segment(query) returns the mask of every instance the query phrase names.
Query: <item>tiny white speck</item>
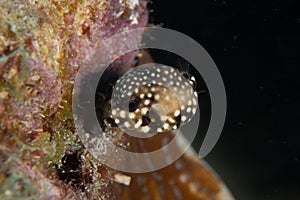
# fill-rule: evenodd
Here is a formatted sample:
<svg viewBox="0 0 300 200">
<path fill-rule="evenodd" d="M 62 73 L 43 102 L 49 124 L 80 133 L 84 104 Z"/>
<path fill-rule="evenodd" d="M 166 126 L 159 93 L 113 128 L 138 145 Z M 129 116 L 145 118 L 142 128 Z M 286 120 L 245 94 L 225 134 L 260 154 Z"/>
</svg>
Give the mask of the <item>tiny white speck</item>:
<svg viewBox="0 0 300 200">
<path fill-rule="evenodd" d="M 154 84 L 158 83 L 154 80 L 152 80 L 152 83 Z"/>
<path fill-rule="evenodd" d="M 116 119 L 114 120 L 116 124 L 119 124 L 120 122 L 120 120 L 118 119 Z"/>
<path fill-rule="evenodd" d="M 179 86 L 180 86 L 180 82 L 176 82 L 176 85 Z"/>
<path fill-rule="evenodd" d="M 170 100 L 170 96 L 168 95 L 164 97 L 166 98 L 165 99 L 168 101 Z"/>
<path fill-rule="evenodd" d="M 175 117 L 179 116 L 180 112 L 181 111 L 177 110 L 174 112 L 174 115 Z"/>
<path fill-rule="evenodd" d="M 137 77 L 133 77 L 134 80 L 138 80 L 138 78 Z"/>
<path fill-rule="evenodd" d="M 163 72 L 167 75 L 170 73 L 168 72 L 170 71 L 166 70 Z"/>
<path fill-rule="evenodd" d="M 181 107 L 181 110 L 185 110 L 185 106 L 183 104 Z"/>
<path fill-rule="evenodd" d="M 140 93 L 140 97 L 142 100 L 145 96 L 145 94 L 143 92 L 141 95 Z"/>
<path fill-rule="evenodd" d="M 182 116 L 181 119 L 182 121 L 186 121 L 187 117 L 186 116 Z"/>
<path fill-rule="evenodd" d="M 155 94 L 154 98 L 157 102 L 160 98 L 160 95 L 159 94 Z"/>
<path fill-rule="evenodd" d="M 192 101 L 190 100 L 188 100 L 188 105 L 191 106 L 192 105 Z"/>
<path fill-rule="evenodd" d="M 141 84 L 138 82 L 134 83 L 138 86 Z"/>
<path fill-rule="evenodd" d="M 152 96 L 152 93 L 148 93 L 147 96 L 149 98 L 153 97 Z"/>
<path fill-rule="evenodd" d="M 171 78 L 169 79 L 173 79 L 173 75 L 168 76 Z"/>
<path fill-rule="evenodd" d="M 181 81 L 182 81 L 182 79 L 179 75 L 178 80 Z"/>
<path fill-rule="evenodd" d="M 158 86 L 159 84 L 161 87 L 162 83 L 163 82 L 158 82 Z"/>
<path fill-rule="evenodd" d="M 146 80 L 147 80 L 148 77 L 147 76 L 143 76 L 143 79 Z"/>
<path fill-rule="evenodd" d="M 151 77 L 155 77 L 155 73 L 151 73 Z"/>
<path fill-rule="evenodd" d="M 133 94 L 130 92 L 128 92 L 127 95 L 130 96 Z"/>
<path fill-rule="evenodd" d="M 175 125 L 171 128 L 176 129 L 177 129 L 177 125 Z"/>
<path fill-rule="evenodd" d="M 157 72 L 161 72 L 161 69 L 157 68 L 156 70 Z"/>
<path fill-rule="evenodd" d="M 112 115 L 115 116 L 116 114 L 116 110 L 114 108 L 112 111 Z"/>
<path fill-rule="evenodd" d="M 164 77 L 161 79 L 166 82 L 168 80 L 166 79 L 168 78 Z"/>
<path fill-rule="evenodd" d="M 155 92 L 156 91 L 156 87 L 151 87 L 150 91 L 151 89 L 151 92 Z"/>
<path fill-rule="evenodd" d="M 136 93 L 140 92 L 139 91 L 139 89 L 137 88 L 133 91 Z"/>
<path fill-rule="evenodd" d="M 160 78 L 160 74 L 157 74 L 156 77 L 159 78 Z"/>
<path fill-rule="evenodd" d="M 131 84 L 130 86 L 128 86 L 129 91 L 132 87 Z"/>
<path fill-rule="evenodd" d="M 162 132 L 164 131 L 160 128 L 157 128 L 157 132 Z"/>
</svg>

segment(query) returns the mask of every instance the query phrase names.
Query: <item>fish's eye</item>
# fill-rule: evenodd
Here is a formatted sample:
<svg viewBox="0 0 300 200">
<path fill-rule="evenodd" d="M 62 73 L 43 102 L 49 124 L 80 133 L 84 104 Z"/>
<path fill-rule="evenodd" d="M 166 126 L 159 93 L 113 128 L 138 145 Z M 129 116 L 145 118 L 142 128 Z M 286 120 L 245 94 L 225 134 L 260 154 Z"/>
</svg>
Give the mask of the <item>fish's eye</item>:
<svg viewBox="0 0 300 200">
<path fill-rule="evenodd" d="M 130 100 L 128 105 L 130 113 L 131 112 L 132 112 L 136 110 L 141 102 L 141 99 L 137 97 L 135 98 Z"/>
<path fill-rule="evenodd" d="M 186 72 L 182 72 L 182 76 L 186 78 L 188 81 L 190 79 L 190 75 Z"/>
</svg>

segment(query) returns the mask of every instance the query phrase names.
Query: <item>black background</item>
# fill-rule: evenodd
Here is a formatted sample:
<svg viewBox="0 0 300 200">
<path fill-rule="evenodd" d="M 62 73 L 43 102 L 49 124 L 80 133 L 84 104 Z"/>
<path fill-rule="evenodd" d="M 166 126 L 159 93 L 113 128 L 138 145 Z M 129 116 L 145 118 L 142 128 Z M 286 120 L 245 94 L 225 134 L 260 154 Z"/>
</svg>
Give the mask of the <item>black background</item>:
<svg viewBox="0 0 300 200">
<path fill-rule="evenodd" d="M 210 165 L 217 171 L 234 195 L 239 200 L 289 200 L 300 199 L 300 144 L 299 121 L 300 117 L 299 100 L 300 83 L 299 79 L 300 73 L 300 1 L 296 0 L 268 1 L 251 1 L 247 0 L 233 1 L 210 0 L 192 1 L 156 0 L 149 4 L 152 10 L 150 22 L 156 25 L 160 24 L 164 27 L 179 31 L 191 37 L 200 43 L 208 52 L 216 63 L 223 78 L 227 94 L 228 108 L 226 122 L 221 137 L 211 153 L 206 158 Z M 196 145 L 196 149 L 200 148 Z"/>
</svg>

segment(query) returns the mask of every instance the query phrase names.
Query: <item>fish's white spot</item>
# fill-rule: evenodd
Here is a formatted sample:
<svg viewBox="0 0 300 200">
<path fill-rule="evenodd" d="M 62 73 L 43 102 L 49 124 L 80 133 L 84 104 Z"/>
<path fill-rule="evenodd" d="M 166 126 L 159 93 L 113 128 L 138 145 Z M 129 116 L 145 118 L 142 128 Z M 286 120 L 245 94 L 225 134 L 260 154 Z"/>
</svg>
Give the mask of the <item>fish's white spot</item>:
<svg viewBox="0 0 300 200">
<path fill-rule="evenodd" d="M 164 77 L 161 79 L 166 82 L 168 80 L 166 79 L 168 78 Z"/>
<path fill-rule="evenodd" d="M 145 133 L 149 132 L 150 129 L 149 126 L 144 126 L 143 128 L 142 126 L 142 131 Z"/>
<path fill-rule="evenodd" d="M 173 123 L 177 122 L 172 118 L 168 118 L 168 121 L 172 123 Z"/>
<path fill-rule="evenodd" d="M 144 102 L 144 105 L 149 105 L 150 104 L 150 100 L 148 99 L 147 98 Z"/>
<path fill-rule="evenodd" d="M 175 117 L 179 116 L 180 112 L 181 111 L 177 110 L 174 112 L 174 115 Z"/>
<path fill-rule="evenodd" d="M 196 99 L 194 97 L 193 99 L 193 104 L 196 105 L 197 103 Z"/>
<path fill-rule="evenodd" d="M 186 121 L 187 119 L 187 117 L 186 116 L 182 116 L 181 119 L 182 121 Z"/>
<path fill-rule="evenodd" d="M 148 93 L 147 96 L 149 98 L 153 97 L 152 96 L 152 93 Z"/>
<path fill-rule="evenodd" d="M 193 108 L 192 111 L 193 114 L 197 113 L 196 112 L 196 108 Z"/>
<path fill-rule="evenodd" d="M 119 124 L 120 122 L 120 120 L 118 119 L 116 119 L 114 120 L 116 124 Z"/>
<path fill-rule="evenodd" d="M 131 119 L 135 118 L 135 114 L 134 113 L 130 113 L 129 116 Z"/>
<path fill-rule="evenodd" d="M 127 122 L 124 122 L 124 126 L 128 128 L 130 127 L 130 126 L 129 122 L 125 121 Z"/>
<path fill-rule="evenodd" d="M 150 88 L 150 90 L 151 92 L 155 92 L 156 90 L 156 86 L 155 88 L 154 86 Z"/>
<path fill-rule="evenodd" d="M 115 116 L 116 114 L 116 110 L 114 108 L 112 111 L 112 115 Z"/>
<path fill-rule="evenodd" d="M 162 116 L 160 117 L 161 121 L 166 121 L 167 117 L 166 116 Z"/>
<path fill-rule="evenodd" d="M 138 121 L 134 126 L 135 129 L 139 128 L 141 126 L 142 122 L 142 120 L 140 118 Z"/>
<path fill-rule="evenodd" d="M 145 96 L 145 94 L 143 92 L 141 95 L 140 93 L 140 97 L 142 100 Z"/>
<path fill-rule="evenodd" d="M 162 132 L 164 131 L 160 128 L 157 128 L 157 132 Z"/>
<path fill-rule="evenodd" d="M 124 118 L 126 117 L 125 111 L 121 111 L 120 114 L 121 117 Z"/>
<path fill-rule="evenodd" d="M 159 94 L 155 94 L 154 98 L 157 102 L 160 98 L 160 95 Z"/>
<path fill-rule="evenodd" d="M 147 107 L 143 107 L 141 110 L 141 112 L 144 116 L 148 111 L 148 108 Z"/>
<path fill-rule="evenodd" d="M 186 113 L 190 113 L 192 109 L 190 108 L 192 107 L 188 107 L 186 111 L 188 112 Z"/>
<path fill-rule="evenodd" d="M 169 128 L 169 124 L 168 123 L 164 123 L 163 126 L 164 129 L 168 129 Z"/>
</svg>

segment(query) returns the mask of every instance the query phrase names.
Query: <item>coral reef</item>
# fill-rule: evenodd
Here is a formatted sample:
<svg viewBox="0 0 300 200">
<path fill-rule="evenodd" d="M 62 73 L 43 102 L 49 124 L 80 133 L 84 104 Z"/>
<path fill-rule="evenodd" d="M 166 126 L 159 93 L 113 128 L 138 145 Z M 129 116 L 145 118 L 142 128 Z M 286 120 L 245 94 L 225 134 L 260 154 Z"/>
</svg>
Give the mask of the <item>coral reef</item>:
<svg viewBox="0 0 300 200">
<path fill-rule="evenodd" d="M 109 179 L 108 174 L 106 177 L 97 172 L 99 166 L 105 171 L 105 167 L 89 156 L 84 150 L 75 133 L 71 110 L 71 98 L 73 83 L 76 73 L 83 63 L 90 60 L 102 39 L 122 30 L 146 25 L 148 18 L 147 1 L 117 1 L 95 0 L 87 1 L 65 0 L 61 1 L 53 0 L 35 1 L 15 0 L 0 2 L 0 60 L 0 146 L 0 155 L 2 163 L 0 171 L 0 199 L 7 199 L 27 198 L 36 199 L 60 199 L 67 198 L 88 199 L 109 197 L 110 193 L 103 187 Z M 123 62 L 130 64 L 136 55 L 132 54 L 124 58 Z M 71 166 L 65 164 L 71 159 L 80 160 L 80 162 Z"/>
</svg>

